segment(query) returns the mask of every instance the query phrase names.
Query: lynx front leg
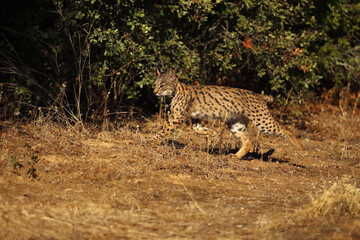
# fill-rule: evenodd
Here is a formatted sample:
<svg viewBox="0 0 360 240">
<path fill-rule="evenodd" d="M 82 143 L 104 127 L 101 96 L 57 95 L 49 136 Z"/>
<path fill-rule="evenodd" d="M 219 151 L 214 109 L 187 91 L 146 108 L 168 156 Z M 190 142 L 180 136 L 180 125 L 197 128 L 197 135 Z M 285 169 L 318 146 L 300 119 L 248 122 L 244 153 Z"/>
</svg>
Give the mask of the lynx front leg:
<svg viewBox="0 0 360 240">
<path fill-rule="evenodd" d="M 176 130 L 177 126 L 183 122 L 184 120 L 184 116 L 181 114 L 170 114 L 170 115 L 164 126 L 160 132 L 151 140 L 151 145 L 154 146 L 155 146 L 161 143 L 164 138 Z"/>
<path fill-rule="evenodd" d="M 217 135 L 215 131 L 212 129 L 207 128 L 202 126 L 200 122 L 200 121 L 191 119 L 193 123 L 192 127 L 193 131 L 194 131 L 198 134 L 203 135 L 205 135 L 207 139 L 207 146 L 206 151 L 209 152 L 210 148 L 210 142 L 211 144 L 210 137 L 215 137 Z"/>
<path fill-rule="evenodd" d="M 199 123 L 196 123 L 192 125 L 193 132 L 194 130 L 197 134 L 210 136 L 215 137 L 217 135 L 215 131 L 211 129 L 204 127 Z"/>
</svg>

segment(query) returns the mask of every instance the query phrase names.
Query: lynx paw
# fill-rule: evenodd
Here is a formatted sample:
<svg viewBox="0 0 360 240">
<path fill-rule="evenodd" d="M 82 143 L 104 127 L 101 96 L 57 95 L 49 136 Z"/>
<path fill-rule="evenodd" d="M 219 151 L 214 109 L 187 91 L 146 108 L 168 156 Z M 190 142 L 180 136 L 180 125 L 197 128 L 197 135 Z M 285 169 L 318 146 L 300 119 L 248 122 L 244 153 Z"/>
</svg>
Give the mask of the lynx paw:
<svg viewBox="0 0 360 240">
<path fill-rule="evenodd" d="M 248 152 L 244 153 L 246 152 L 242 153 L 239 154 L 239 153 L 234 154 L 234 153 L 229 154 L 230 157 L 235 159 L 239 159 L 240 160 L 244 158 L 247 153 Z"/>
<path fill-rule="evenodd" d="M 197 134 L 211 136 L 211 137 L 215 137 L 217 135 L 215 131 L 213 129 L 207 128 L 202 126 L 201 124 L 197 123 L 192 126 L 192 128 Z"/>
<path fill-rule="evenodd" d="M 161 140 L 153 138 L 153 140 L 152 138 L 149 142 L 149 146 L 151 147 L 155 147 L 158 146 L 161 142 Z"/>
</svg>

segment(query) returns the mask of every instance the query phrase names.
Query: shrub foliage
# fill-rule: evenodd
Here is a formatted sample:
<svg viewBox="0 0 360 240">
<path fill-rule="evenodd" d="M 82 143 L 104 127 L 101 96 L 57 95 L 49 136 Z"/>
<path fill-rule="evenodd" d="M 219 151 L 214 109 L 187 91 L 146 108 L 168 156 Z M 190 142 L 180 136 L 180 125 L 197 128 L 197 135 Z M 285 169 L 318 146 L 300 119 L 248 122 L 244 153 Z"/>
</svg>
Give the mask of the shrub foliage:
<svg viewBox="0 0 360 240">
<path fill-rule="evenodd" d="M 302 101 L 315 92 L 317 86 L 332 87 L 350 83 L 356 88 L 359 83 L 359 21 L 360 5 L 356 1 L 344 0 L 321 1 L 311 0 L 295 1 L 287 0 L 265 1 L 252 0 L 234 1 L 210 0 L 113 0 L 109 1 L 95 0 L 68 1 L 58 0 L 51 2 L 43 0 L 27 1 L 4 1 L 0 2 L 2 17 L 0 27 L 1 66 L 0 102 L 4 117 L 46 116 L 60 119 L 65 116 L 75 122 L 81 122 L 118 113 L 122 107 L 146 107 L 156 104 L 151 92 L 151 85 L 155 78 L 155 67 L 174 68 L 182 81 L 189 83 L 197 81 L 203 84 L 219 84 L 245 88 L 274 95 L 280 100 L 293 99 Z"/>
</svg>

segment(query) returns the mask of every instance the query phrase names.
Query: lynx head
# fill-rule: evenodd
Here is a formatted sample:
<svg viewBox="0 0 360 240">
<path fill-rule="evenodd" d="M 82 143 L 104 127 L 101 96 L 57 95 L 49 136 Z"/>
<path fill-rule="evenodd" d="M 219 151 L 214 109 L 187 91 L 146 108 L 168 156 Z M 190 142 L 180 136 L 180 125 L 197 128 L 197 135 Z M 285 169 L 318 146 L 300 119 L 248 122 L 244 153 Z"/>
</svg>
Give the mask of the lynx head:
<svg viewBox="0 0 360 240">
<path fill-rule="evenodd" d="M 158 77 L 154 83 L 155 86 L 154 93 L 158 97 L 163 97 L 165 96 L 172 97 L 175 95 L 176 87 L 178 81 L 174 72 L 173 69 L 169 69 L 164 73 L 160 73 L 158 69 L 157 71 L 157 75 Z"/>
</svg>

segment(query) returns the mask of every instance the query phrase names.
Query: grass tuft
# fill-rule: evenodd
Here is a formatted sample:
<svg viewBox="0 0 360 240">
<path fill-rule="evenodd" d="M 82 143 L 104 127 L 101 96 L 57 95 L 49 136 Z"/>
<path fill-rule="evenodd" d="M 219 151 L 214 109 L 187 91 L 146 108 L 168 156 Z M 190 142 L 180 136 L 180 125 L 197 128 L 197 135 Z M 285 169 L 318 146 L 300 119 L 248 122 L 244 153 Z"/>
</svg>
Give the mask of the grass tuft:
<svg viewBox="0 0 360 240">
<path fill-rule="evenodd" d="M 263 239 L 290 239 L 294 240 L 301 239 L 319 239 L 319 236 L 323 236 L 323 239 L 359 239 L 356 237 L 360 236 L 360 221 L 353 221 L 360 216 L 360 188 L 357 188 L 355 184 L 351 182 L 350 177 L 343 177 L 340 181 L 335 183 L 329 188 L 320 194 L 311 198 L 310 203 L 297 209 L 293 213 L 278 214 L 270 219 L 259 219 L 260 226 L 257 237 Z"/>
<path fill-rule="evenodd" d="M 329 189 L 325 191 L 319 196 L 312 199 L 310 204 L 306 207 L 297 211 L 296 216 L 306 219 L 307 218 L 312 218 L 322 216 L 340 216 L 351 215 L 355 217 L 360 217 L 360 189 L 353 184 L 349 183 L 350 180 L 349 177 L 345 177 L 339 182 L 333 184 Z"/>
</svg>

